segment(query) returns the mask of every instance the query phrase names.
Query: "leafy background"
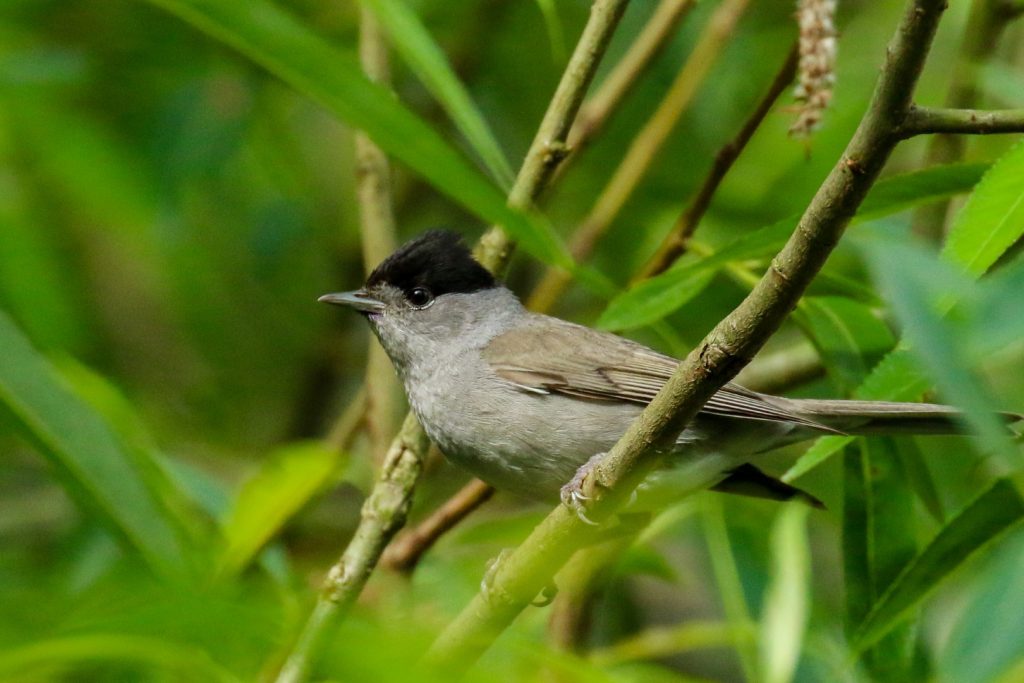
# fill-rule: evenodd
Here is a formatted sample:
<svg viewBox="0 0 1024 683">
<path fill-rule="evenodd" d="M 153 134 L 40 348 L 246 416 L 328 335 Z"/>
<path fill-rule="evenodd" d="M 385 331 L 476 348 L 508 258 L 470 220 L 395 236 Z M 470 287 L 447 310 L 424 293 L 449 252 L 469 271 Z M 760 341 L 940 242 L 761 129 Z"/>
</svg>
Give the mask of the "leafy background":
<svg viewBox="0 0 1024 683">
<path fill-rule="evenodd" d="M 549 263 L 568 263 L 560 244 L 580 222 L 701 33 L 716 3 L 700 3 L 603 132 L 544 200 L 545 220 L 506 210 L 502 193 L 530 141 L 589 8 L 582 0 L 528 3 L 368 0 L 395 35 L 395 99 L 360 82 L 354 55 L 359 8 L 354 2 L 269 4 L 218 0 L 115 2 L 9 0 L 0 9 L 0 592 L 0 677 L 16 680 L 250 680 L 273 672 L 310 608 L 316 585 L 351 533 L 373 472 L 363 438 L 341 453 L 323 438 L 362 383 L 367 335 L 361 320 L 315 304 L 317 295 L 362 281 L 351 125 L 362 126 L 397 158 L 396 209 L 403 238 L 441 223 L 475 239 L 489 221 L 504 221 L 525 246 L 509 273 L 509 286 L 526 294 Z M 792 393 L 910 399 L 926 394 L 964 407 L 978 437 L 853 441 L 833 437 L 770 457 L 768 467 L 823 499 L 826 512 L 705 493 L 668 510 L 615 565 L 597 588 L 586 652 L 577 656 L 548 650 L 544 610 L 530 609 L 470 676 L 508 680 L 869 680 L 1012 681 L 1024 672 L 1023 537 L 1015 528 L 1024 511 L 1016 486 L 1021 450 L 990 417 L 993 409 L 1024 409 L 1022 264 L 1014 247 L 1024 230 L 1024 148 L 1011 136 L 970 140 L 964 164 L 922 171 L 926 139 L 902 144 L 825 273 L 765 354 L 814 349 L 826 372 Z M 901 3 L 842 3 L 836 93 L 822 129 L 806 144 L 786 136 L 792 116 L 776 106 L 724 183 L 696 235 L 707 257 L 689 256 L 659 279 L 627 288 L 707 171 L 714 153 L 738 128 L 785 57 L 795 33 L 790 2 L 754 2 L 747 10 L 691 105 L 589 263 L 616 287 L 573 286 L 557 304 L 558 315 L 619 331 L 669 352 L 682 353 L 739 301 L 840 153 L 863 111 Z M 476 590 L 487 559 L 519 541 L 545 511 L 501 495 L 429 554 L 411 579 L 376 575 L 356 613 L 334 633 L 315 675 L 346 680 L 430 680 L 416 661 L 433 636 Z M 1020 26 L 1016 26 L 978 76 L 982 107 L 1024 107 Z M 916 99 L 942 103 L 967 17 L 967 3 L 954 3 L 945 17 Z M 913 240 L 909 228 L 914 207 L 953 196 L 957 211 L 944 249 Z M 466 476 L 436 461 L 417 492 L 416 519 L 464 483 Z M 651 14 L 648 2 L 628 9 L 598 81 Z"/>
</svg>

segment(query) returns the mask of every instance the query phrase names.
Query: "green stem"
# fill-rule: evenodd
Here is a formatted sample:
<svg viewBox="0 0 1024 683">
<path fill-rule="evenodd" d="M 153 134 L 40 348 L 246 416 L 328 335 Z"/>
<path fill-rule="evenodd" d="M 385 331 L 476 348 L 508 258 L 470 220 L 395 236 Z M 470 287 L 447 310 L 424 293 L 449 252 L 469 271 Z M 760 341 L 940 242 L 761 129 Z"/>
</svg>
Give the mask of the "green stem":
<svg viewBox="0 0 1024 683">
<path fill-rule="evenodd" d="M 629 0 L 595 0 L 591 8 L 591 14 L 540 125 L 509 195 L 508 204 L 514 208 L 528 209 L 533 205 L 568 152 L 567 138 L 583 99 Z M 481 238 L 474 255 L 483 265 L 494 273 L 503 273 L 515 245 L 499 226 L 494 226 Z"/>
<path fill-rule="evenodd" d="M 751 0 L 726 0 L 716 9 L 703 33 L 657 108 L 633 140 L 623 159 L 603 189 L 591 210 L 575 230 L 570 245 L 570 250 L 575 260 L 581 262 L 588 257 L 609 228 L 651 166 L 684 112 L 692 101 L 717 58 L 728 42 L 740 18 Z M 526 306 L 534 310 L 550 310 L 571 281 L 571 275 L 564 270 L 549 268 L 529 299 Z"/>
</svg>

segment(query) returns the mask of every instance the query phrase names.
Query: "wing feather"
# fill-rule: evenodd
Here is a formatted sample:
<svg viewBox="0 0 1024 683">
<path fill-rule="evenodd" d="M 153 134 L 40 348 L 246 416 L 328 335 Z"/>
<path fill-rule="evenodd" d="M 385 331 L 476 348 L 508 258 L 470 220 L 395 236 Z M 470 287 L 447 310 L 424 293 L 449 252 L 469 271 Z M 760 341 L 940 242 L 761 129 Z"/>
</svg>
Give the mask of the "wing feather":
<svg viewBox="0 0 1024 683">
<path fill-rule="evenodd" d="M 533 315 L 528 323 L 495 337 L 482 352 L 496 374 L 521 390 L 534 393 L 557 393 L 592 400 L 626 401 L 641 404 L 649 403 L 677 368 L 678 361 L 627 339 L 553 318 Z M 713 396 L 701 410 L 705 414 L 733 418 L 796 423 L 826 432 L 836 431 L 787 408 L 783 399 L 764 395 L 730 383 Z"/>
</svg>

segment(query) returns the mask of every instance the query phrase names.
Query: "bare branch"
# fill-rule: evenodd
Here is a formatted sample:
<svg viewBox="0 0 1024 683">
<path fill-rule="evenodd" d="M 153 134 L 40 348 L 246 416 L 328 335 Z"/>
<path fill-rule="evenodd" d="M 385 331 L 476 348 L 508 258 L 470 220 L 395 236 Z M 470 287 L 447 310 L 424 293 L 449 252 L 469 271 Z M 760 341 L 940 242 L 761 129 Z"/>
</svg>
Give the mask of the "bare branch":
<svg viewBox="0 0 1024 683">
<path fill-rule="evenodd" d="M 960 48 L 950 72 L 950 84 L 944 106 L 955 109 L 975 107 L 978 103 L 980 76 L 980 68 L 990 60 L 995 53 L 1001 37 L 1015 14 L 1012 0 L 972 0 Z M 945 232 L 951 202 L 947 200 L 920 207 L 914 212 L 912 223 L 913 230 L 916 234 L 934 241 L 940 240 Z M 963 159 L 966 148 L 966 139 L 956 135 L 940 134 L 929 140 L 924 166 L 929 167 L 944 164 L 951 164 Z"/>
<path fill-rule="evenodd" d="M 996 110 L 985 110 L 938 108 L 914 106 L 909 112 L 900 132 L 902 137 L 907 138 L 919 135 L 936 133 L 978 135 L 1016 133 L 1024 133 L 1024 109 Z"/>
<path fill-rule="evenodd" d="M 591 15 L 544 116 L 508 198 L 509 205 L 518 208 L 530 208 L 537 199 L 568 152 L 567 137 L 583 99 L 629 0 L 595 0 L 591 8 Z M 499 226 L 493 226 L 481 239 L 475 251 L 476 258 L 491 271 L 500 274 L 505 268 L 515 245 Z"/>
<path fill-rule="evenodd" d="M 395 571 L 412 572 L 424 553 L 444 534 L 464 519 L 473 511 L 493 496 L 494 488 L 478 479 L 473 479 L 432 513 L 429 517 L 414 528 L 404 534 L 388 547 L 381 560 L 382 565 Z"/>
</svg>

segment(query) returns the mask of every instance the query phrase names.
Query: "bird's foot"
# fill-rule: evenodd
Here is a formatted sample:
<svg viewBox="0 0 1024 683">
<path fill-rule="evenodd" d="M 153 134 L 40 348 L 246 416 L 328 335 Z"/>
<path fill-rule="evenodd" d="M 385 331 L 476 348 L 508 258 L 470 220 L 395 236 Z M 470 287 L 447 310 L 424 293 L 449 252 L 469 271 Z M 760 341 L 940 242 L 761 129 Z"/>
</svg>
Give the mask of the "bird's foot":
<svg viewBox="0 0 1024 683">
<path fill-rule="evenodd" d="M 586 516 L 587 502 L 592 499 L 584 493 L 583 488 L 587 478 L 605 455 L 604 453 L 598 453 L 593 456 L 577 470 L 572 479 L 560 489 L 560 501 L 583 522 L 593 526 L 599 525 Z"/>
<path fill-rule="evenodd" d="M 508 548 L 503 548 L 498 555 L 487 562 L 485 572 L 480 584 L 481 593 L 485 601 L 490 604 L 499 599 L 495 587 L 495 580 L 500 566 L 512 551 Z M 538 598 L 530 603 L 535 606 L 540 607 L 549 605 L 557 593 L 557 587 L 553 584 L 546 585 Z"/>
</svg>

